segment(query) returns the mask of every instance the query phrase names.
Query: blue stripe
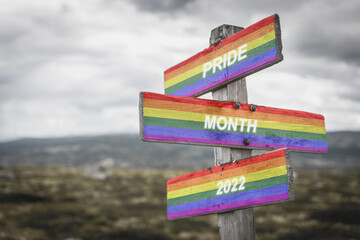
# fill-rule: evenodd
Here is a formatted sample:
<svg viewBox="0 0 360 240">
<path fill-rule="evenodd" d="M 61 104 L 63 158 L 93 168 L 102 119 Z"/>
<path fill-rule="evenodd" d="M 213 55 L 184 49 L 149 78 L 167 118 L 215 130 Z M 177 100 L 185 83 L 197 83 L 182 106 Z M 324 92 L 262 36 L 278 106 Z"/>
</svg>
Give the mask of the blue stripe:
<svg viewBox="0 0 360 240">
<path fill-rule="evenodd" d="M 276 56 L 276 47 L 275 47 L 253 57 L 237 64 L 221 71 L 203 79 L 185 87 L 169 94 L 170 95 L 182 96 L 189 92 L 207 85 L 212 84 L 215 80 L 215 82 L 226 77 L 242 70 L 258 63 L 268 58 Z M 217 85 L 216 83 L 214 86 Z"/>
<path fill-rule="evenodd" d="M 250 142 L 257 143 L 275 144 L 282 145 L 293 146 L 308 147 L 327 148 L 327 141 L 310 140 L 306 139 L 287 138 L 272 136 L 266 136 L 237 133 L 219 132 L 204 130 L 186 129 L 180 128 L 166 127 L 156 126 L 144 125 L 144 134 L 165 136 L 176 137 L 181 137 L 203 139 L 215 140 L 224 141 L 237 141 L 242 143 L 243 139 L 247 138 Z"/>
<path fill-rule="evenodd" d="M 217 205 L 225 204 L 233 202 L 243 201 L 253 199 L 275 195 L 286 193 L 288 193 L 288 184 L 279 185 L 245 192 L 236 193 L 228 195 L 222 196 L 201 200 L 185 203 L 180 204 L 167 207 L 168 214 L 178 212 L 190 210 L 200 208 L 209 207 Z"/>
</svg>

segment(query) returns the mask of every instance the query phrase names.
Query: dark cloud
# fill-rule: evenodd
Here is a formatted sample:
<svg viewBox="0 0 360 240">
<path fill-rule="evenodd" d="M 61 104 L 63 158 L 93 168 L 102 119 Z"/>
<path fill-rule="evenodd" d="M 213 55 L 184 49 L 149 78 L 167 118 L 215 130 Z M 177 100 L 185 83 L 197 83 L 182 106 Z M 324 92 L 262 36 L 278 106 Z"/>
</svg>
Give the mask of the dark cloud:
<svg viewBox="0 0 360 240">
<path fill-rule="evenodd" d="M 130 2 L 136 5 L 139 10 L 156 13 L 166 12 L 167 13 L 173 13 L 182 10 L 190 3 L 195 1 L 197 0 L 130 0 Z"/>
<path fill-rule="evenodd" d="M 354 103 L 359 103 L 360 101 L 360 95 L 358 91 L 356 90 L 358 89 L 349 89 L 349 91 L 348 92 L 339 94 L 339 97 L 345 99 L 352 101 Z M 355 105 L 358 106 L 358 104 Z"/>
<path fill-rule="evenodd" d="M 351 64 L 360 65 L 360 50 L 359 46 L 360 40 L 360 29 L 359 25 L 360 21 L 360 1 L 339 2 L 337 1 L 329 3 L 334 5 L 330 8 L 324 4 L 323 8 L 320 3 L 314 5 L 315 9 L 305 11 L 304 17 L 298 19 L 297 29 L 292 29 L 291 33 L 297 37 L 293 37 L 297 51 L 305 54 L 309 56 L 328 58 L 349 63 Z"/>
<path fill-rule="evenodd" d="M 259 0 L 255 1 L 240 1 L 238 2 L 239 6 L 239 10 L 241 6 L 249 11 L 257 12 L 268 11 L 275 13 L 279 11 L 289 11 L 298 8 L 302 5 L 306 4 L 310 0 L 297 1 L 293 1 L 275 0 L 271 1 L 265 0 Z"/>
<path fill-rule="evenodd" d="M 360 40 L 360 30 L 358 34 L 349 34 L 348 32 L 353 30 L 349 29 L 344 30 L 340 29 L 339 30 L 331 29 L 327 26 L 317 27 L 310 26 L 310 27 L 302 33 L 308 37 L 300 39 L 297 45 L 298 50 L 310 56 L 325 57 L 331 58 L 353 64 L 360 65 L 360 50 L 359 46 Z M 329 28 L 324 30 L 323 28 Z"/>
</svg>

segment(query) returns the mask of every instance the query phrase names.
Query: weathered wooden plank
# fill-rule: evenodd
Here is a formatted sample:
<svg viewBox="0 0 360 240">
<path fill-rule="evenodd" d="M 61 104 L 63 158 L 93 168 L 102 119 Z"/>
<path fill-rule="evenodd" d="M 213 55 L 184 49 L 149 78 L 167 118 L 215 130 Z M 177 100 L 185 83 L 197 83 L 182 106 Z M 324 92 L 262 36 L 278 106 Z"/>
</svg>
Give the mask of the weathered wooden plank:
<svg viewBox="0 0 360 240">
<path fill-rule="evenodd" d="M 217 146 L 248 149 L 267 149 L 288 148 L 300 152 L 323 153 L 328 152 L 324 118 L 322 115 L 305 112 L 260 106 L 256 106 L 256 111 L 251 111 L 251 105 L 231 102 L 222 102 L 211 100 L 166 95 L 146 92 L 140 93 L 140 124 L 141 139 L 145 141 L 186 144 L 210 146 Z"/>
<path fill-rule="evenodd" d="M 164 80 L 165 94 L 180 96 L 199 96 L 203 94 L 220 88 L 232 82 L 256 72 L 282 61 L 283 57 L 281 52 L 282 48 L 279 18 L 277 13 L 256 23 L 243 30 L 232 35 L 202 51 L 186 60 L 172 67 L 164 72 Z M 216 43 L 220 38 L 215 38 L 211 40 Z"/>
<path fill-rule="evenodd" d="M 168 219 L 175 219 L 198 215 L 231 211 L 237 209 L 267 205 L 294 199 L 292 190 L 293 180 L 291 167 L 291 163 L 288 153 L 289 149 L 282 149 L 252 157 L 232 162 L 219 166 L 187 174 L 171 179 L 167 183 L 167 201 Z"/>
<path fill-rule="evenodd" d="M 218 220 L 219 232 L 222 240 L 255 240 L 255 227 L 253 209 L 254 208 L 250 207 L 248 208 L 235 210 L 230 212 L 222 213 L 218 213 Z M 246 83 L 246 78 L 241 79 L 213 92 L 212 93 L 214 100 L 225 101 L 230 101 L 248 104 L 248 99 Z M 250 157 L 252 151 L 247 149 L 226 148 L 220 147 L 214 147 L 215 166 L 217 166 L 232 162 L 236 159 L 244 159 Z"/>
</svg>

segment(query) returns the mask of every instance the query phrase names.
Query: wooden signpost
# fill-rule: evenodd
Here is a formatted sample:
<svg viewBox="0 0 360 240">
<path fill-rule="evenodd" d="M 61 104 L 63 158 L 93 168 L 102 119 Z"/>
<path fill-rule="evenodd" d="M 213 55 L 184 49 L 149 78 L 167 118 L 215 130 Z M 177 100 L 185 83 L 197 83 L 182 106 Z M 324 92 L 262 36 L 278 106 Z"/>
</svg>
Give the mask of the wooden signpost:
<svg viewBox="0 0 360 240">
<path fill-rule="evenodd" d="M 228 37 L 216 45 L 213 45 L 190 58 L 165 71 L 165 94 L 180 96 L 199 96 L 203 94 L 220 88 L 232 82 L 277 63 L 282 61 L 283 57 L 281 52 L 282 48 L 280 30 L 279 18 L 276 14 L 256 23 L 243 30 Z"/>
<path fill-rule="evenodd" d="M 140 93 L 140 123 L 141 139 L 145 141 L 213 146 L 222 146 L 249 149 L 264 149 L 289 148 L 294 151 L 317 153 L 322 153 L 327 152 L 327 145 L 324 118 L 322 115 L 299 111 L 281 109 L 230 102 L 224 102 L 186 97 L 173 96 L 146 92 Z"/>
<path fill-rule="evenodd" d="M 167 182 L 167 205 L 168 219 L 174 219 L 205 214 L 216 213 L 254 206 L 259 206 L 291 200 L 293 199 L 293 177 L 291 163 L 289 157 L 289 150 L 281 149 L 261 155 L 233 162 L 220 166 L 216 166 L 212 168 L 183 175 L 172 179 Z"/>
<path fill-rule="evenodd" d="M 218 213 L 219 231 L 222 239 L 241 240 L 255 240 L 254 217 L 252 207 L 276 203 L 293 199 L 293 179 L 289 151 L 316 153 L 324 153 L 328 151 L 326 136 L 324 117 L 318 114 L 248 104 L 246 82 L 245 77 L 283 60 L 279 18 L 276 14 L 244 29 L 235 26 L 223 25 L 213 30 L 210 39 L 210 47 L 188 59 L 165 71 L 165 95 L 146 92 L 140 93 L 139 111 L 140 115 L 140 136 L 143 141 L 214 146 L 215 167 L 177 177 L 168 181 L 168 219 L 175 219 L 205 214 Z M 269 150 L 282 148 L 259 156 L 251 157 L 251 149 L 265 149 Z M 191 98 L 212 91 L 214 100 Z"/>
</svg>

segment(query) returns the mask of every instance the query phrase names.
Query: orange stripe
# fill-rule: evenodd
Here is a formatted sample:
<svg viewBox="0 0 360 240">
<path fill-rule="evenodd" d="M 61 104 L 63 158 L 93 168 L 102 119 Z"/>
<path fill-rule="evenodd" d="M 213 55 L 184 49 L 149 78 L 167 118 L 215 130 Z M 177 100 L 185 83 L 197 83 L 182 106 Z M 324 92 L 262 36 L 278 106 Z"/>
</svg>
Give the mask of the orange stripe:
<svg viewBox="0 0 360 240">
<path fill-rule="evenodd" d="M 213 53 L 208 54 L 189 63 L 180 68 L 177 69 L 169 73 L 164 75 L 165 81 L 169 80 L 200 65 L 212 60 L 219 56 L 221 56 L 227 52 L 233 49 L 246 43 L 256 39 L 274 30 L 274 22 L 273 22 L 268 25 L 264 27 L 233 42 L 229 44 L 224 47 L 217 50 Z"/>
<path fill-rule="evenodd" d="M 144 98 L 143 103 L 144 107 L 156 108 L 161 109 L 181 111 L 187 112 L 200 113 L 211 115 L 217 115 L 235 117 L 249 118 L 253 119 L 269 121 L 273 121 L 290 123 L 307 125 L 318 126 L 322 127 L 325 121 L 316 119 L 290 116 L 266 113 L 256 112 L 252 112 L 241 110 L 222 108 L 200 105 L 184 103 L 151 99 Z"/>
<path fill-rule="evenodd" d="M 168 192 L 185 188 L 191 187 L 197 185 L 203 184 L 219 180 L 238 176 L 260 171 L 286 165 L 286 157 L 279 157 L 281 158 L 276 158 L 261 162 L 245 166 L 246 167 L 237 168 L 221 172 L 221 179 L 219 179 L 219 173 L 216 173 L 197 178 L 179 182 L 171 184 L 166 187 Z"/>
</svg>

